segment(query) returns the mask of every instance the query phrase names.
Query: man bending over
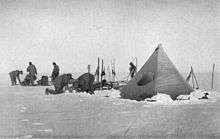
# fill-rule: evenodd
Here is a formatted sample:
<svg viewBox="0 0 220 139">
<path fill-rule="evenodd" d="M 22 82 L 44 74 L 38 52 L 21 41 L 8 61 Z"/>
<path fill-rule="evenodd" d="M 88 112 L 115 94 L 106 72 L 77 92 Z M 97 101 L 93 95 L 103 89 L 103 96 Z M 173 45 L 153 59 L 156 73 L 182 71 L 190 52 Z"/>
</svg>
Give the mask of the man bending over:
<svg viewBox="0 0 220 139">
<path fill-rule="evenodd" d="M 16 82 L 17 78 L 20 84 L 21 84 L 20 78 L 20 74 L 23 74 L 23 71 L 15 70 L 16 71 L 12 71 L 9 73 L 11 81 L 11 82 L 12 87 L 13 85 L 17 85 L 17 80 Z"/>
<path fill-rule="evenodd" d="M 64 87 L 68 85 L 71 79 L 73 79 L 71 74 L 64 74 L 62 75 L 61 75 L 54 79 L 53 83 L 55 90 L 47 88 L 46 87 L 45 93 L 46 95 L 53 94 L 59 94 L 64 93 Z"/>
</svg>

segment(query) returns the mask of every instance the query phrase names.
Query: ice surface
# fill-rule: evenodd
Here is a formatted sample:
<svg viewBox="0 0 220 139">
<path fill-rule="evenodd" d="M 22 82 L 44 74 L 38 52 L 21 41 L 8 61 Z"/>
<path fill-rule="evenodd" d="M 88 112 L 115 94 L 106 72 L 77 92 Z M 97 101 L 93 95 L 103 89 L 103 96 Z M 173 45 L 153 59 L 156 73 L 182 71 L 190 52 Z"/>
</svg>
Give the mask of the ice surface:
<svg viewBox="0 0 220 139">
<path fill-rule="evenodd" d="M 96 96 L 101 96 L 115 98 L 120 98 L 121 96 L 120 95 L 120 91 L 118 90 L 112 89 L 110 90 L 99 90 L 94 92 Z"/>
<path fill-rule="evenodd" d="M 138 101 L 120 98 L 120 91 L 112 89 L 113 90 L 103 90 L 95 91 L 94 96 L 87 93 L 67 93 L 56 95 L 45 95 L 44 92 L 46 87 L 26 87 L 16 86 L 14 87 L 2 86 L 0 96 L 0 138 L 29 138 L 111 138 L 182 138 L 219 138 L 220 121 L 219 116 L 220 118 L 220 100 L 219 93 L 203 90 L 198 90 L 185 97 L 191 99 L 187 100 L 171 100 L 169 96 L 165 94 L 159 94 L 147 100 L 155 100 L 155 102 L 143 101 Z M 209 93 L 209 100 L 198 100 L 205 92 Z M 20 112 L 21 109 L 25 112 Z"/>
</svg>

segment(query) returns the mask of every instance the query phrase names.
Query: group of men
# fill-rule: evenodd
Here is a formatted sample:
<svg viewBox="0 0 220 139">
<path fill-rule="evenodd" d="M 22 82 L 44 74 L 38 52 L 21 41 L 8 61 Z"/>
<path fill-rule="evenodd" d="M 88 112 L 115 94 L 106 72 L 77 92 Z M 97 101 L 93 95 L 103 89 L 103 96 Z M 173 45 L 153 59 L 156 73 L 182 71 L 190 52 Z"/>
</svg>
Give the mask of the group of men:
<svg viewBox="0 0 220 139">
<path fill-rule="evenodd" d="M 51 80 L 54 87 L 54 91 L 53 89 L 46 88 L 45 93 L 46 95 L 51 94 L 59 94 L 64 92 L 64 87 L 69 86 L 67 85 L 71 83 L 74 86 L 71 86 L 80 90 L 77 91 L 85 91 L 89 93 L 92 93 L 94 88 L 92 85 L 94 81 L 94 75 L 90 74 L 91 73 L 86 73 L 82 75 L 77 79 L 75 81 L 72 77 L 72 74 L 68 73 L 69 74 L 65 74 L 59 75 L 60 71 L 59 67 L 54 61 L 53 64 L 53 70 L 51 76 Z M 37 70 L 35 65 L 30 62 L 29 61 L 29 66 L 27 67 L 27 71 L 28 73 L 24 79 L 24 81 L 21 81 L 20 79 L 20 75 L 23 74 L 23 71 L 16 70 L 9 73 L 12 85 L 12 86 L 17 85 L 17 80 L 19 81 L 20 85 L 25 86 L 32 86 L 36 85 L 33 83 L 36 81 L 37 77 Z M 42 76 L 42 80 L 43 78 L 45 76 Z M 38 83 L 40 81 L 39 79 Z"/>
<path fill-rule="evenodd" d="M 93 92 L 96 86 L 93 83 L 95 79 L 94 75 L 90 74 L 91 73 L 86 73 L 82 75 L 77 79 L 75 80 L 73 79 L 71 74 L 64 74 L 59 76 L 59 74 L 60 70 L 58 65 L 54 62 L 53 63 L 53 70 L 51 75 L 51 79 L 52 83 L 54 86 L 54 90 L 52 89 L 46 88 L 45 93 L 46 95 L 51 94 L 59 94 L 64 92 L 64 87 L 71 83 L 73 88 L 77 89 L 77 91 L 85 91 L 91 94 L 93 94 Z M 31 63 L 33 62 L 29 62 L 29 66 L 27 67 L 27 71 L 28 73 L 25 78 L 24 81 L 21 82 L 19 75 L 23 74 L 23 72 L 18 70 L 10 72 L 9 74 L 10 76 L 12 85 L 16 85 L 17 84 L 16 80 L 18 79 L 19 83 L 24 86 L 34 85 L 34 83 L 37 78 L 37 70 L 34 64 Z M 129 64 L 130 66 L 129 71 L 129 75 L 133 78 L 136 72 L 136 67 L 131 61 Z"/>
<path fill-rule="evenodd" d="M 23 73 L 23 71 L 18 70 L 12 71 L 9 73 L 11 81 L 11 84 L 12 86 L 17 85 L 17 80 L 18 80 L 20 85 L 27 86 L 32 86 L 36 85 L 34 83 L 37 79 L 37 69 L 35 65 L 31 62 L 29 62 L 29 64 L 26 70 L 29 73 L 25 76 L 24 81 L 21 81 L 20 79 L 20 75 L 24 74 Z M 51 79 L 52 81 L 56 79 L 55 78 L 59 76 L 59 72 L 60 70 L 58 65 L 54 62 L 52 63 L 54 67 L 51 75 Z"/>
<path fill-rule="evenodd" d="M 53 94 L 59 94 L 64 92 L 64 87 L 68 86 L 68 84 L 72 84 L 71 89 L 74 89 L 78 91 L 84 91 L 91 94 L 95 94 L 94 93 L 93 91 L 97 88 L 95 87 L 100 87 L 96 84 L 94 84 L 95 76 L 89 73 L 86 73 L 82 75 L 75 80 L 76 79 L 73 79 L 71 74 L 64 74 L 56 78 L 53 82 L 53 83 L 55 90 L 47 88 L 46 87 L 45 93 L 46 95 Z M 129 74 L 131 77 L 132 78 L 135 76 L 137 69 L 135 65 L 131 62 L 129 63 L 130 67 L 129 70 Z M 54 64 L 54 69 L 56 69 L 56 67 Z M 53 77 L 52 75 L 52 79 L 53 81 Z M 53 75 L 54 71 L 52 74 Z"/>
</svg>

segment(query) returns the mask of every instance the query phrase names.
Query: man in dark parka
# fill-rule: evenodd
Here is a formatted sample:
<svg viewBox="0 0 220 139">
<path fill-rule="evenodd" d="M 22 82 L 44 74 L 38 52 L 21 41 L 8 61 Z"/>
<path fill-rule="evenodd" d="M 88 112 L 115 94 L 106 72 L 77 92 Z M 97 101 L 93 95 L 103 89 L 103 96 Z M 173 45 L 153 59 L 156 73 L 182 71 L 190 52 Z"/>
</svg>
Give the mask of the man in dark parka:
<svg viewBox="0 0 220 139">
<path fill-rule="evenodd" d="M 58 65 L 54 62 L 53 61 L 53 65 L 54 67 L 52 72 L 51 79 L 52 81 L 57 77 L 59 76 L 59 72 L 60 70 Z"/>
<path fill-rule="evenodd" d="M 53 94 L 59 94 L 64 93 L 64 90 L 63 90 L 66 85 L 67 87 L 71 79 L 73 79 L 71 74 L 64 74 L 59 76 L 55 79 L 54 79 L 53 83 L 55 90 L 46 88 L 45 93 L 46 95 Z"/>
<path fill-rule="evenodd" d="M 16 71 L 12 71 L 9 73 L 11 81 L 11 85 L 14 86 L 12 85 L 17 85 L 17 80 L 16 82 L 17 78 L 19 82 L 21 85 L 20 74 L 23 74 L 23 71 L 15 70 Z"/>
<path fill-rule="evenodd" d="M 29 66 L 27 68 L 27 72 L 29 72 L 28 78 L 29 76 L 31 85 L 34 85 L 34 81 L 38 78 L 36 77 L 37 73 L 37 70 L 35 66 L 35 65 L 32 64 L 32 62 L 29 62 Z"/>
<path fill-rule="evenodd" d="M 129 74 L 131 77 L 132 79 L 136 73 L 137 68 L 136 67 L 131 61 L 129 64 L 130 65 L 129 70 Z"/>
</svg>

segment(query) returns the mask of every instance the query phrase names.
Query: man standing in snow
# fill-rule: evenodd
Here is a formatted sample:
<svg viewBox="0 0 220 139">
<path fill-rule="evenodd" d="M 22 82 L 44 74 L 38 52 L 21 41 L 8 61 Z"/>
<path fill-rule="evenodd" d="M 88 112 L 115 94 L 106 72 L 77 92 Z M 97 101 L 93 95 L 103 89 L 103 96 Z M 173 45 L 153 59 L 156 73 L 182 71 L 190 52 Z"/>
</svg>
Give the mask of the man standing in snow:
<svg viewBox="0 0 220 139">
<path fill-rule="evenodd" d="M 12 85 L 11 83 L 12 87 L 13 85 L 17 85 L 16 79 L 18 79 L 18 80 L 21 85 L 20 76 L 19 78 L 20 74 L 23 74 L 23 71 L 15 70 L 16 71 L 12 71 L 9 73 Z"/>
<path fill-rule="evenodd" d="M 35 66 L 35 65 L 32 64 L 32 62 L 29 62 L 29 65 L 27 69 L 27 72 L 29 72 L 29 76 L 27 76 L 31 79 L 30 80 L 31 85 L 34 85 L 34 81 L 38 78 L 36 77 L 37 73 L 37 70 Z"/>
<path fill-rule="evenodd" d="M 54 81 L 55 78 L 59 76 L 59 70 L 60 70 L 58 65 L 54 62 L 53 61 L 53 66 L 54 66 L 51 77 L 52 79 L 50 80 Z"/>
<path fill-rule="evenodd" d="M 136 66 L 131 62 L 129 63 L 130 67 L 129 70 L 129 74 L 131 77 L 132 78 L 133 78 L 136 72 Z"/>
</svg>

